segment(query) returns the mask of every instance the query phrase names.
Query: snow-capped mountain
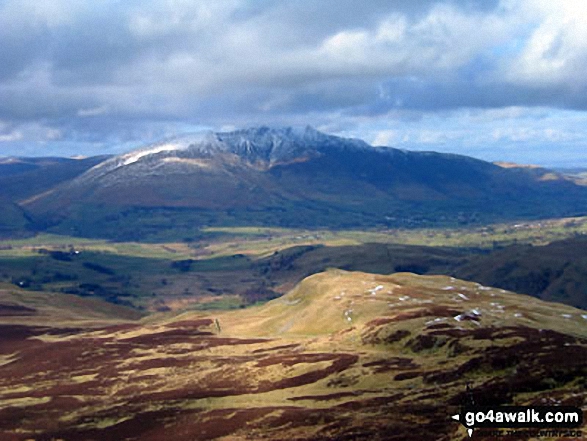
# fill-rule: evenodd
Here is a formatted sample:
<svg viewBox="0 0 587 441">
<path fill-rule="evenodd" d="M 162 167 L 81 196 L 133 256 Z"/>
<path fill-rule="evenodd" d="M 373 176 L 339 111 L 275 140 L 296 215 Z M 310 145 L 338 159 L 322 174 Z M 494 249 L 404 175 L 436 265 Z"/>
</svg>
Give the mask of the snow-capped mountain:
<svg viewBox="0 0 587 441">
<path fill-rule="evenodd" d="M 342 138 L 324 134 L 307 125 L 304 129 L 290 127 L 280 128 L 257 127 L 229 132 L 207 132 L 177 136 L 113 158 L 98 165 L 84 179 L 91 177 L 101 177 L 118 168 L 133 165 L 135 174 L 139 172 L 137 166 L 145 165 L 147 169 L 141 171 L 150 173 L 155 169 L 164 165 L 168 168 L 172 165 L 179 166 L 183 165 L 200 166 L 215 159 L 229 155 L 245 164 L 262 169 L 267 169 L 275 165 L 317 157 L 323 152 L 334 149 L 371 149 L 372 147 L 360 140 Z"/>
<path fill-rule="evenodd" d="M 322 133 L 310 127 L 301 129 L 260 127 L 227 132 L 191 134 L 168 139 L 104 161 L 76 178 L 30 200 L 25 207 L 32 218 L 78 231 L 90 225 L 99 230 L 111 228 L 101 218 L 107 216 L 112 222 L 127 218 L 142 224 L 155 210 L 158 214 L 152 228 L 177 228 L 179 209 L 184 223 L 194 226 L 201 224 L 263 224 L 287 226 L 332 226 L 345 227 L 394 224 L 414 226 L 473 222 L 517 217 L 554 216 L 577 214 L 587 208 L 587 189 L 564 179 L 545 180 L 537 170 L 511 169 L 468 157 L 430 152 L 412 152 L 384 147 L 373 147 L 360 140 L 342 138 Z"/>
</svg>

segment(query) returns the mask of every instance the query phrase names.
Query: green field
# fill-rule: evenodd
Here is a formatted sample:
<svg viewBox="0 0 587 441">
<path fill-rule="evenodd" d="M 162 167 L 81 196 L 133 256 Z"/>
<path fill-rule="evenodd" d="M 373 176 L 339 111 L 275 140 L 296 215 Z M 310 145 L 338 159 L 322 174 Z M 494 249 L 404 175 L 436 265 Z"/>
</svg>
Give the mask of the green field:
<svg viewBox="0 0 587 441">
<path fill-rule="evenodd" d="M 87 297 L 99 297 L 108 301 L 149 311 L 177 309 L 237 308 L 269 299 L 284 293 L 306 276 L 332 267 L 381 273 L 406 272 L 452 274 L 472 259 L 482 258 L 485 254 L 526 244 L 537 246 L 564 239 L 582 238 L 587 232 L 587 218 L 567 218 L 486 226 L 476 228 L 422 229 L 318 230 L 254 227 L 207 227 L 198 231 L 198 240 L 153 243 L 121 242 L 46 234 L 27 238 L 0 241 L 0 281 L 31 290 L 60 292 Z M 502 253 L 500 262 L 508 263 L 508 251 Z"/>
</svg>

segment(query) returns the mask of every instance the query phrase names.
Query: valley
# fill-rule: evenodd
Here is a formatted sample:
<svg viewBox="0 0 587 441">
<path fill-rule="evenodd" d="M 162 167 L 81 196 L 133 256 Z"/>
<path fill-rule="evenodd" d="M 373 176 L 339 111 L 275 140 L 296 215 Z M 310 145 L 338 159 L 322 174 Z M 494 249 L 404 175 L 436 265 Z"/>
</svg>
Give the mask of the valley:
<svg viewBox="0 0 587 441">
<path fill-rule="evenodd" d="M 587 217 L 511 224 L 498 224 L 476 228 L 371 230 L 295 230 L 279 228 L 203 228 L 193 240 L 167 243 L 119 242 L 48 235 L 2 241 L 0 248 L 0 282 L 31 290 L 55 292 L 102 299 L 148 312 L 186 309 L 215 309 L 238 308 L 269 300 L 285 293 L 306 276 L 331 268 L 338 268 L 384 274 L 403 271 L 425 274 L 453 275 L 471 280 L 585 308 L 587 300 L 582 289 L 587 280 L 584 269 Z M 503 268 L 515 273 L 506 279 Z"/>
</svg>

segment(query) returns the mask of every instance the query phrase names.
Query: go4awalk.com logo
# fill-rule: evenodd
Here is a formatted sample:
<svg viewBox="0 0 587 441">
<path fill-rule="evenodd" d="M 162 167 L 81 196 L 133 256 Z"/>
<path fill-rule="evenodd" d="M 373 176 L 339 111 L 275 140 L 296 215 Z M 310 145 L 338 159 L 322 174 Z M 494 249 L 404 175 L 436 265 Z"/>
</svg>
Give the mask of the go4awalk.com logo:
<svg viewBox="0 0 587 441">
<path fill-rule="evenodd" d="M 452 416 L 453 419 L 461 423 L 467 430 L 470 438 L 473 434 L 474 429 L 482 428 L 501 429 L 513 429 L 509 431 L 498 431 L 497 435 L 505 435 L 518 429 L 553 429 L 551 430 L 536 430 L 536 436 L 540 436 L 540 432 L 544 432 L 546 436 L 551 436 L 554 432 L 561 433 L 566 432 L 558 429 L 573 429 L 581 427 L 583 420 L 583 411 L 577 407 L 567 406 L 478 406 L 470 405 L 462 408 L 460 413 Z M 575 435 L 579 431 L 574 431 Z"/>
</svg>

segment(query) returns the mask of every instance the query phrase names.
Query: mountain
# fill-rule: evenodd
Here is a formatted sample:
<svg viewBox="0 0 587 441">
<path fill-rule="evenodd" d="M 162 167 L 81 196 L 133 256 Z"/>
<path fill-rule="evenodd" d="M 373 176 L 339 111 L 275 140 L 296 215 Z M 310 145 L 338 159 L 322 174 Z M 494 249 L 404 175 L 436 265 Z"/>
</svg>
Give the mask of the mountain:
<svg viewBox="0 0 587 441">
<path fill-rule="evenodd" d="M 582 213 L 587 205 L 587 189 L 560 174 L 549 180 L 523 169 L 509 168 L 463 156 L 430 152 L 413 152 L 384 147 L 372 147 L 362 141 L 327 135 L 309 127 L 302 129 L 261 127 L 231 132 L 176 137 L 105 161 L 47 193 L 35 196 L 22 204 L 37 226 L 52 231 L 87 236 L 100 236 L 119 239 L 145 239 L 167 231 L 179 235 L 203 225 L 268 225 L 294 227 L 413 226 L 484 222 L 507 219 L 550 216 L 554 217 Z"/>
<path fill-rule="evenodd" d="M 111 324 L 76 321 L 70 325 L 59 312 L 59 320 L 47 319 L 43 325 L 30 321 L 31 312 L 22 305 L 0 309 L 0 438 L 8 440 L 172 440 L 183 441 L 221 439 L 310 440 L 469 440 L 464 428 L 450 418 L 473 399 L 477 405 L 551 405 L 584 406 L 586 398 L 587 316 L 582 310 L 444 276 L 418 276 L 404 272 L 387 276 L 335 270 L 308 277 L 286 295 L 259 307 L 229 312 L 168 314 L 137 321 L 127 320 Z M 474 437 L 486 438 L 476 428 Z"/>
<path fill-rule="evenodd" d="M 105 160 L 107 156 L 94 157 L 78 159 L 46 157 L 34 158 L 0 158 L 0 238 L 7 236 L 17 236 L 30 233 L 31 226 L 30 219 L 23 209 L 19 204 L 31 197 L 50 191 L 54 187 L 59 184 L 72 179 Z"/>
<path fill-rule="evenodd" d="M 23 158 L 0 158 L 0 194 L 14 201 L 20 201 L 48 190 L 61 183 L 72 179 L 105 160 L 109 157 L 105 155 L 78 159 L 53 157 Z"/>
<path fill-rule="evenodd" d="M 9 198 L 0 194 L 0 239 L 6 237 L 21 234 L 26 231 L 29 225 L 29 222 L 23 210 L 14 202 Z"/>
</svg>

